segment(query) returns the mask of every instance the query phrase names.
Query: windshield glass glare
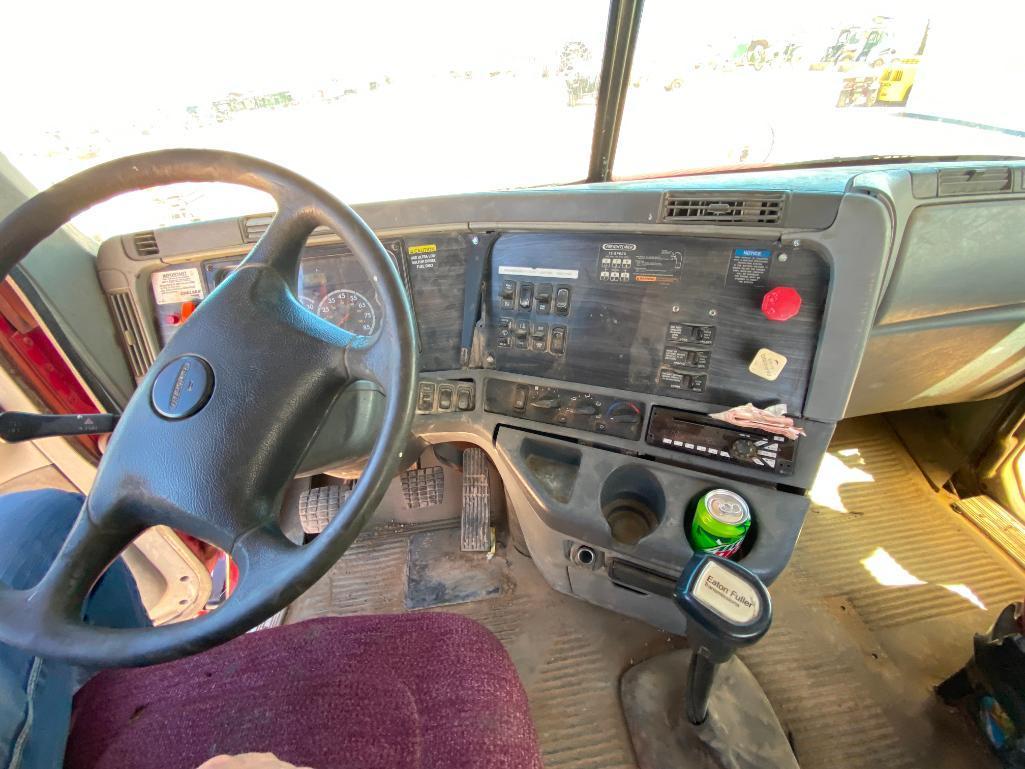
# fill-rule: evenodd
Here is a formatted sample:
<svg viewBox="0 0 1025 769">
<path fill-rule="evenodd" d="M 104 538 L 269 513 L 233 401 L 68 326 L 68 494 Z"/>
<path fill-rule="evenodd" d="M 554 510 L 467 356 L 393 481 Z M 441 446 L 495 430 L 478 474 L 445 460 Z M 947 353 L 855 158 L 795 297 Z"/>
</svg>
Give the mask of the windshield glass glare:
<svg viewBox="0 0 1025 769">
<path fill-rule="evenodd" d="M 282 5 L 238 0 L 186 1 L 163 5 L 105 1 L 20 3 L 10 9 L 5 26 L 11 32 L 0 49 L 0 65 L 5 73 L 5 119 L 0 122 L 0 151 L 40 189 L 99 162 L 134 153 L 181 146 L 223 149 L 255 155 L 301 173 L 349 203 L 577 181 L 586 177 L 608 8 L 607 3 L 581 0 L 499 2 L 472 0 L 439 3 L 398 0 L 338 4 L 298 0 Z M 134 230 L 272 209 L 270 198 L 243 188 L 193 184 L 138 193 L 98 207 L 74 221 L 84 233 L 99 238 Z"/>
<path fill-rule="evenodd" d="M 1024 71 L 1020 51 L 1022 3 L 987 2 L 972 4 L 911 0 L 871 5 L 798 0 L 783 3 L 737 0 L 727 6 L 663 0 L 645 0 L 614 169 L 616 177 L 670 174 L 705 168 L 789 163 L 864 156 L 1025 155 L 1025 105 L 1016 93 Z"/>
<path fill-rule="evenodd" d="M 350 203 L 576 182 L 587 176 L 609 3 L 583 0 L 517 2 L 386 0 L 363 4 L 330 4 L 299 0 L 284 7 L 257 2 L 184 0 L 166 8 L 111 0 L 83 3 L 64 1 L 12 7 L 0 63 L 5 72 L 5 119 L 0 122 L 0 151 L 39 189 L 99 162 L 138 152 L 181 146 L 222 149 L 251 154 L 294 169 Z M 615 178 L 674 175 L 709 168 L 773 165 L 865 156 L 1025 155 L 1025 103 L 1017 95 L 1023 67 L 1017 38 L 1025 17 L 1023 3 L 989 2 L 972 6 L 912 0 L 870 6 L 802 0 L 778 4 L 737 0 L 727 7 L 670 0 L 645 1 L 613 169 Z M 127 195 L 76 218 L 75 225 L 97 240 L 122 232 L 270 210 L 273 203 L 260 192 L 218 185 L 183 185 Z"/>
</svg>

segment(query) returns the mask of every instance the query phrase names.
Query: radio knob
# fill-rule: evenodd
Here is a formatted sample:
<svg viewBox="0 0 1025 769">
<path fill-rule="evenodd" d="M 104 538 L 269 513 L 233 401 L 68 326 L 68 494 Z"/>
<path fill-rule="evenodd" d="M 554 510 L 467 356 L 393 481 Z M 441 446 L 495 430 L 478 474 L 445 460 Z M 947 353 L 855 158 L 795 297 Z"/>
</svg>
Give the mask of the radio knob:
<svg viewBox="0 0 1025 769">
<path fill-rule="evenodd" d="M 752 461 L 757 454 L 757 448 L 754 442 L 744 439 L 738 439 L 730 446 L 730 454 L 735 458 L 746 461 Z"/>
<path fill-rule="evenodd" d="M 617 401 L 609 407 L 606 416 L 611 422 L 623 424 L 635 424 L 639 423 L 641 418 L 639 408 L 635 403 L 624 401 Z"/>
</svg>

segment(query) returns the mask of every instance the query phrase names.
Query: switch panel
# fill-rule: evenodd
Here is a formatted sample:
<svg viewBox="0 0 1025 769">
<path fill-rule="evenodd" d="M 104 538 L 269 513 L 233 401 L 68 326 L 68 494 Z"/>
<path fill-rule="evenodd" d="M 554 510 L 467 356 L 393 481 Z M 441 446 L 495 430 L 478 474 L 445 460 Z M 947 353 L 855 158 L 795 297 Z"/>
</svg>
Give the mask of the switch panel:
<svg viewBox="0 0 1025 769">
<path fill-rule="evenodd" d="M 811 248 L 764 239 L 739 240 L 667 234 L 551 231 L 503 233 L 493 242 L 485 280 L 478 349 L 483 368 L 505 376 L 551 380 L 572 388 L 597 388 L 678 399 L 680 408 L 717 407 L 747 403 L 785 403 L 792 415 L 803 415 L 808 384 L 815 363 L 830 277 L 828 261 Z M 773 352 L 779 362 L 767 377 L 752 368 L 752 359 L 762 349 Z"/>
<path fill-rule="evenodd" d="M 475 386 L 473 382 L 453 381 L 422 381 L 418 382 L 416 410 L 418 414 L 450 413 L 474 411 L 476 403 Z"/>
<path fill-rule="evenodd" d="M 571 389 L 530 385 L 497 378 L 489 378 L 485 385 L 485 411 L 528 419 L 533 421 L 573 428 L 635 440 L 640 438 L 646 405 L 640 402 L 593 394 Z"/>
</svg>

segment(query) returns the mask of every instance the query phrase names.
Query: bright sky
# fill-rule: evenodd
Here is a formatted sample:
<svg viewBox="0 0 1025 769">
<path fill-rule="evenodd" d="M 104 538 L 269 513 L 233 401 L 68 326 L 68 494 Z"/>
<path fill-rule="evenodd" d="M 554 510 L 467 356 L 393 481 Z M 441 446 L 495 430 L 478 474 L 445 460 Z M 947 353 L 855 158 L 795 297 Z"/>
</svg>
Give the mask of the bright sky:
<svg viewBox="0 0 1025 769">
<path fill-rule="evenodd" d="M 315 84 L 332 77 L 376 77 L 446 72 L 451 68 L 511 67 L 539 54 L 556 63 L 560 46 L 568 38 L 602 41 L 607 12 L 604 3 L 587 0 L 518 0 L 514 3 L 477 0 L 442 2 L 380 0 L 370 3 L 293 0 L 287 3 L 228 0 L 177 0 L 164 4 L 149 2 L 53 2 L 15 3 L 5 11 L 6 37 L 0 53 L 2 71 L 26 74 L 4 85 L 5 97 L 31 108 L 33 124 L 45 118 L 64 124 L 71 112 L 130 115 L 144 108 L 186 105 L 223 96 L 229 90 L 271 91 Z"/>
<path fill-rule="evenodd" d="M 594 116 L 593 79 L 599 69 L 608 5 L 600 0 L 493 0 L 270 3 L 234 0 L 176 0 L 172 3 L 35 1 L 5 8 L 5 39 L 0 49 L 5 119 L 0 122 L 0 149 L 39 187 L 112 157 L 165 147 L 200 146 L 247 152 L 294 168 L 351 202 L 575 181 L 586 175 Z M 894 118 L 894 109 L 836 106 L 843 79 L 857 73 L 811 70 L 844 26 L 872 27 L 882 15 L 897 56 L 913 55 L 929 19 L 928 62 L 922 63 L 907 109 L 1025 130 L 1025 102 L 1017 97 L 1024 69 L 1018 34 L 1025 20 L 1025 3 L 1000 0 L 967 6 L 917 0 L 891 0 L 868 7 L 851 2 L 735 0 L 727 6 L 678 0 L 647 0 L 617 160 L 620 175 L 743 162 L 783 162 L 858 154 L 1002 152 L 1025 155 L 1025 139 Z M 267 209 L 266 200 L 248 193 L 216 194 L 208 187 L 201 193 L 172 190 L 138 196 L 94 210 L 77 222 L 90 235 L 101 236 L 184 221 Z M 248 110 L 217 118 L 212 105 L 232 92 L 259 95 L 288 90 L 295 102 L 287 108 Z M 794 63 L 756 70 L 736 63 L 735 52 L 755 39 L 766 39 L 777 55 L 791 42 L 802 46 Z M 565 45 L 584 42 L 592 58 L 575 66 L 591 83 L 575 96 L 557 68 Z M 669 93 L 664 86 L 675 79 L 683 84 Z"/>
</svg>

